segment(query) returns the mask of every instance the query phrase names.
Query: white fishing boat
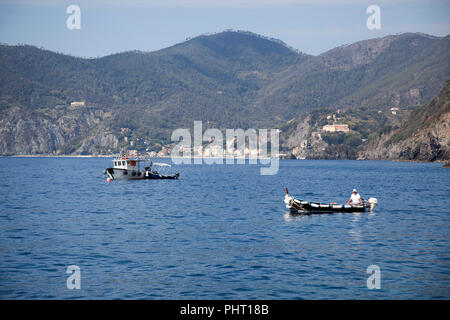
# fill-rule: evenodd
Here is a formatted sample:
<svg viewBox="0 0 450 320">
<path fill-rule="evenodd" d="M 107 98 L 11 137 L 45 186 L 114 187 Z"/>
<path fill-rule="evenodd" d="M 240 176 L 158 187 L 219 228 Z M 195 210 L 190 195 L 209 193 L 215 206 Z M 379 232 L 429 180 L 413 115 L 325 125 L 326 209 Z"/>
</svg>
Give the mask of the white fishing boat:
<svg viewBox="0 0 450 320">
<path fill-rule="evenodd" d="M 151 179 L 178 179 L 179 173 L 171 175 L 162 175 L 157 171 L 152 168 L 156 166 L 166 167 L 170 167 L 170 165 L 165 163 L 154 163 L 149 159 L 144 158 L 146 157 L 130 156 L 125 154 L 113 159 L 113 167 L 107 168 L 104 171 L 104 175 L 108 175 L 107 181 L 109 182 L 112 180 L 128 180 Z M 147 162 L 148 166 L 145 166 Z"/>
</svg>

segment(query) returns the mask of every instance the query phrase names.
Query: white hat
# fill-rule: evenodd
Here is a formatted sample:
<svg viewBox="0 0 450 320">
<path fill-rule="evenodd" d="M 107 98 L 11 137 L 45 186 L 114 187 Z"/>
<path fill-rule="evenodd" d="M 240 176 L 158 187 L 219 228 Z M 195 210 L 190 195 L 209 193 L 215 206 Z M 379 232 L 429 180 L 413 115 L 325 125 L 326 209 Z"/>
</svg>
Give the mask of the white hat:
<svg viewBox="0 0 450 320">
<path fill-rule="evenodd" d="M 355 190 L 354 188 L 352 192 L 357 192 L 356 188 Z"/>
</svg>

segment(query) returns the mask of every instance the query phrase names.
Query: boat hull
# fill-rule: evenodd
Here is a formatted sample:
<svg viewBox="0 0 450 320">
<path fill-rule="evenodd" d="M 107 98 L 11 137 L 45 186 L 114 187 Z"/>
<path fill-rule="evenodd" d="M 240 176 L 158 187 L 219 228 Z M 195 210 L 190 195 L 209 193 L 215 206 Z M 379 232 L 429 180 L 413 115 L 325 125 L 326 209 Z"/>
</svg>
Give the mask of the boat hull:
<svg viewBox="0 0 450 320">
<path fill-rule="evenodd" d="M 340 208 L 316 208 L 309 206 L 302 206 L 298 207 L 291 207 L 290 210 L 291 213 L 304 214 L 329 214 L 341 212 L 347 213 L 358 212 L 364 212 L 368 209 L 367 208 L 363 206 L 356 206 L 358 207 L 353 206 Z"/>
<path fill-rule="evenodd" d="M 149 170 L 143 170 L 139 171 L 123 169 L 111 168 L 107 168 L 103 173 L 108 175 L 110 179 L 115 180 L 162 180 L 160 179 L 167 180 L 175 180 L 179 178 L 179 173 L 172 175 L 162 175 L 155 171 Z"/>
<path fill-rule="evenodd" d="M 313 202 L 309 202 L 296 199 L 287 195 L 285 199 L 285 203 L 287 208 L 289 209 L 291 213 L 300 214 L 329 214 L 341 212 L 347 213 L 358 212 L 365 212 L 371 208 L 367 205 L 345 205 L 329 204 L 325 204 Z"/>
</svg>

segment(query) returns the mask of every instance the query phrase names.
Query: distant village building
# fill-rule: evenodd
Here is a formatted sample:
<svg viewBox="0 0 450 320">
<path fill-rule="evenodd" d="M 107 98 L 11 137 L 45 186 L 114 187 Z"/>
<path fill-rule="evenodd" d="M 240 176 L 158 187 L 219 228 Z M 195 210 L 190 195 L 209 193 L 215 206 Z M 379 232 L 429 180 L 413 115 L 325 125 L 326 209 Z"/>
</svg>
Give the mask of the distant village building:
<svg viewBox="0 0 450 320">
<path fill-rule="evenodd" d="M 334 124 L 330 125 L 326 125 L 322 127 L 323 131 L 328 132 L 347 132 L 350 130 L 347 124 Z"/>
<path fill-rule="evenodd" d="M 179 150 L 182 154 L 191 154 L 193 150 L 193 148 L 189 147 L 181 146 Z"/>
<path fill-rule="evenodd" d="M 400 109 L 396 107 L 394 107 L 390 109 L 392 114 L 396 115 L 397 111 L 401 110 Z"/>
<path fill-rule="evenodd" d="M 85 106 L 85 101 L 74 101 L 73 103 L 72 101 L 70 105 L 73 107 Z"/>
<path fill-rule="evenodd" d="M 209 146 L 203 150 L 203 156 L 210 157 L 215 157 L 222 158 L 224 155 L 224 151 L 222 146 L 218 145 L 212 145 L 214 146 Z"/>
<path fill-rule="evenodd" d="M 170 150 L 168 148 L 164 147 L 162 147 L 162 151 L 161 149 L 157 154 L 157 157 L 164 157 L 170 155 Z"/>
</svg>

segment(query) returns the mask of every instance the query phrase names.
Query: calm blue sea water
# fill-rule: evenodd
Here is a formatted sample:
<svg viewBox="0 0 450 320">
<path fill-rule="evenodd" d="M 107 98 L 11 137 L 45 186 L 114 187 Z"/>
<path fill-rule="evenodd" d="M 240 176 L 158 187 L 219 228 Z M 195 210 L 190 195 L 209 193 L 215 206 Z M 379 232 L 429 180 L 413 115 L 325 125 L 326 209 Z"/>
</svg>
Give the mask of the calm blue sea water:
<svg viewBox="0 0 450 320">
<path fill-rule="evenodd" d="M 441 164 L 362 161 L 281 161 L 279 174 L 272 176 L 260 176 L 258 165 L 193 165 L 173 166 L 171 170 L 180 172 L 180 181 L 140 181 L 107 183 L 102 176 L 103 169 L 111 164 L 111 159 L 41 158 L 0 158 L 0 299 L 300 299 L 450 299 L 450 169 L 441 168 Z M 375 213 L 291 216 L 284 207 L 284 186 L 289 186 L 290 193 L 308 200 L 345 202 L 355 186 L 364 197 L 375 196 L 380 201 Z M 81 290 L 69 290 L 66 286 L 66 267 L 77 264 L 81 270 Z M 367 290 L 367 267 L 374 264 L 381 268 L 381 290 Z"/>
</svg>

